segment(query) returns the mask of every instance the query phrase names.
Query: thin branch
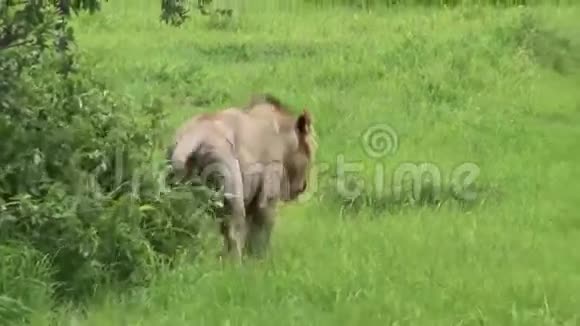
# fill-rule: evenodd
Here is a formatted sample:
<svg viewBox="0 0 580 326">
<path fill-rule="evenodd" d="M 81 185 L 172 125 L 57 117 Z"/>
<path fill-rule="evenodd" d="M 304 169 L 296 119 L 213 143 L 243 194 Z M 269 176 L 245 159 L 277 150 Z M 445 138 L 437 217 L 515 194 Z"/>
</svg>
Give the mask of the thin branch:
<svg viewBox="0 0 580 326">
<path fill-rule="evenodd" d="M 22 41 L 11 43 L 11 44 L 9 43 L 5 45 L 1 45 L 0 47 L 0 51 L 2 50 L 6 50 L 14 47 L 30 45 L 30 43 L 34 43 L 33 42 L 32 40 L 22 40 Z M 4 42 L 0 42 L 0 44 L 2 43 Z"/>
</svg>

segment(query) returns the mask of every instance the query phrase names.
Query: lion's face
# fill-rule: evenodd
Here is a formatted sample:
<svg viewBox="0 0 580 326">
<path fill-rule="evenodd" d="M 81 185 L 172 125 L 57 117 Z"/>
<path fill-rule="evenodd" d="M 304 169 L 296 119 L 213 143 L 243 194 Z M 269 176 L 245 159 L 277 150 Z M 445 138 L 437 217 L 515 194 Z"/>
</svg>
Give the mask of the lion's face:
<svg viewBox="0 0 580 326">
<path fill-rule="evenodd" d="M 286 167 L 287 171 L 289 185 L 289 199 L 294 200 L 307 189 L 309 171 L 310 169 L 310 158 L 302 152 L 296 152 L 292 157 L 287 163 Z"/>
<path fill-rule="evenodd" d="M 312 131 L 311 119 L 309 113 L 305 110 L 296 120 L 295 130 L 298 142 L 296 148 L 287 158 L 285 164 L 288 186 L 288 200 L 295 200 L 298 196 L 306 191 L 308 186 L 308 181 L 315 149 L 313 145 L 311 129 Z"/>
</svg>

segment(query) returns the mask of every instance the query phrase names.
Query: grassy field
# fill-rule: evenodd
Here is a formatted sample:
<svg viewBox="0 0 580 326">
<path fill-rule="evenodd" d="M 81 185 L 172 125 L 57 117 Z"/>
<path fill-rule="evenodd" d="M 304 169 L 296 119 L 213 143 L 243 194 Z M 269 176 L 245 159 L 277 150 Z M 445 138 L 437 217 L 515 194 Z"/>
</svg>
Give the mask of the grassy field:
<svg viewBox="0 0 580 326">
<path fill-rule="evenodd" d="M 114 89 L 141 101 L 160 96 L 171 113 L 172 126 L 196 112 L 246 103 L 252 93 L 271 92 L 299 109 L 305 107 L 313 113 L 320 147 L 313 191 L 300 203 L 284 206 L 275 231 L 272 256 L 264 261 L 252 261 L 238 269 L 219 265 L 211 255 L 163 274 L 150 287 L 121 294 L 112 292 L 83 313 L 62 308 L 56 317 L 58 325 L 272 325 L 275 321 L 285 325 L 580 325 L 580 253 L 572 248 L 580 246 L 580 223 L 575 198 L 580 189 L 579 149 L 580 129 L 580 51 L 580 7 L 500 8 L 474 7 L 430 9 L 415 7 L 366 12 L 347 8 L 267 7 L 246 5 L 235 19 L 225 23 L 198 16 L 179 29 L 158 24 L 158 1 L 112 1 L 96 17 L 82 16 L 75 21 L 75 32 L 85 59 Z M 440 174 L 441 187 L 423 192 L 441 199 L 410 201 L 397 197 L 398 173 L 410 164 L 430 163 L 430 172 Z M 391 152 L 378 158 L 363 145 L 365 132 L 378 123 L 387 126 Z M 450 178 L 462 168 L 476 173 L 474 196 L 468 199 L 450 195 Z M 364 181 L 358 192 L 340 190 L 340 169 L 360 169 L 354 177 Z M 49 314 L 36 314 L 33 325 L 49 325 Z M 383 180 L 383 191 L 375 182 Z"/>
</svg>

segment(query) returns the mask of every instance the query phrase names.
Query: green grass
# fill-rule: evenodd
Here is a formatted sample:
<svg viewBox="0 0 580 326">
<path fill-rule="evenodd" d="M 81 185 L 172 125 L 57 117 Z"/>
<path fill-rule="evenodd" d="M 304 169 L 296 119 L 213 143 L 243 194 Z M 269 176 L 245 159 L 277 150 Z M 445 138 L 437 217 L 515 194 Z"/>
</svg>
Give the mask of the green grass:
<svg viewBox="0 0 580 326">
<path fill-rule="evenodd" d="M 143 102 L 159 96 L 171 112 L 172 126 L 196 112 L 244 104 L 253 92 L 271 92 L 298 108 L 307 107 L 314 115 L 320 148 L 318 166 L 328 165 L 331 169 L 315 176 L 318 187 L 305 202 L 284 206 L 275 230 L 272 257 L 262 262 L 251 261 L 240 269 L 222 266 L 209 257 L 162 274 L 150 287 L 123 294 L 113 293 L 91 305 L 85 314 L 62 308 L 56 317 L 59 325 L 273 325 L 273 321 L 286 325 L 576 325 L 580 323 L 580 252 L 580 221 L 577 210 L 580 121 L 580 39 L 578 35 L 580 7 L 501 8 L 471 7 L 444 9 L 414 7 L 366 12 L 341 7 L 312 10 L 298 7 L 261 9 L 248 5 L 236 21 L 223 25 L 198 16 L 179 29 L 158 24 L 159 5 L 133 1 L 105 3 L 103 12 L 93 17 L 84 15 L 75 21 L 78 42 L 87 62 L 117 91 Z M 436 166 L 443 180 L 440 202 L 397 200 L 391 191 L 394 172 L 405 162 L 428 162 Z M 374 123 L 387 123 L 397 133 L 398 147 L 394 154 L 375 160 L 364 153 L 360 136 Z M 476 200 L 467 203 L 448 194 L 450 174 L 463 162 L 473 162 L 479 169 Z M 355 199 L 342 196 L 333 180 L 339 156 L 364 168 L 358 175 L 366 184 Z M 379 197 L 374 187 L 375 165 L 384 165 L 385 194 Z M 37 313 L 33 325 L 49 325 L 48 314 Z"/>
</svg>

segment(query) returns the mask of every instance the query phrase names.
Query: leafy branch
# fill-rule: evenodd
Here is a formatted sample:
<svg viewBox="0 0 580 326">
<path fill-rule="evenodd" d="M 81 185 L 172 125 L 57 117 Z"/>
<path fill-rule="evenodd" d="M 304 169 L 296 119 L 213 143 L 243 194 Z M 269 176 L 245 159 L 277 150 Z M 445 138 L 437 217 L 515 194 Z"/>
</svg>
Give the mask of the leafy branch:
<svg viewBox="0 0 580 326">
<path fill-rule="evenodd" d="M 190 12 L 188 0 L 161 0 L 161 14 L 160 19 L 164 22 L 176 26 L 180 26 L 187 20 L 190 18 Z M 214 0 L 198 0 L 196 7 L 200 14 L 206 16 L 214 15 L 229 17 L 233 15 L 233 9 L 218 9 L 211 10 L 210 7 Z"/>
</svg>

